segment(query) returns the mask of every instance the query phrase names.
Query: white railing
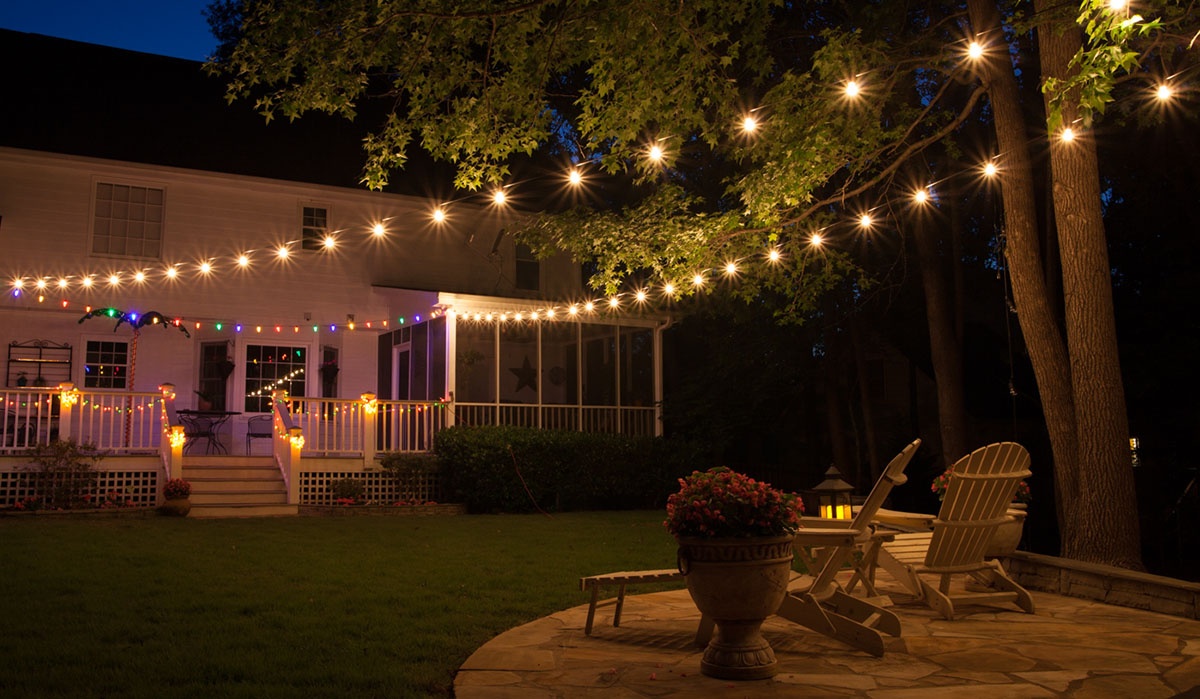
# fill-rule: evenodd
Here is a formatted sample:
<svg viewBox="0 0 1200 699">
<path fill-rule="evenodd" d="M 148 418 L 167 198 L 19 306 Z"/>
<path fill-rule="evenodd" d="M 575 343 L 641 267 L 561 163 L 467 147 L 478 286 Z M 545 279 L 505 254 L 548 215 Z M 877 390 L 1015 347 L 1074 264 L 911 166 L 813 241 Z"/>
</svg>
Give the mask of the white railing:
<svg viewBox="0 0 1200 699">
<path fill-rule="evenodd" d="M 79 443 L 93 444 L 99 450 L 113 454 L 152 453 L 159 451 L 162 433 L 161 393 L 153 392 L 135 392 L 74 389 L 73 384 L 63 384 L 56 388 L 16 388 L 0 390 L 0 453 L 20 452 L 35 445 L 48 444 L 58 439 L 71 439 Z"/>
<path fill-rule="evenodd" d="M 304 454 L 310 456 L 347 456 L 373 459 L 376 453 L 426 451 L 432 448 L 434 435 L 446 426 L 448 414 L 445 404 L 419 401 L 388 401 L 375 399 L 374 394 L 365 394 L 359 400 L 319 398 L 294 398 L 290 400 L 295 424 L 302 428 L 305 440 Z"/>
<path fill-rule="evenodd" d="M 590 432 L 615 433 L 633 436 L 655 436 L 656 410 L 652 407 L 571 406 L 465 403 L 455 403 L 453 407 L 456 425 L 505 425 Z"/>
</svg>

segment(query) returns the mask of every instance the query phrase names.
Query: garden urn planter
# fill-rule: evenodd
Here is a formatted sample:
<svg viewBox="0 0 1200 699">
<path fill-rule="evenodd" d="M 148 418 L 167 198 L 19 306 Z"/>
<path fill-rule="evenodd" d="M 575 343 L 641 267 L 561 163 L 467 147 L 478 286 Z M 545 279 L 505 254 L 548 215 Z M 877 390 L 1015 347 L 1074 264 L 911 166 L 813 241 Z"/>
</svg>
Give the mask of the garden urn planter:
<svg viewBox="0 0 1200 699">
<path fill-rule="evenodd" d="M 191 504 L 189 498 L 177 498 L 175 499 L 166 499 L 158 509 L 159 513 L 164 515 L 171 516 L 183 517 L 187 516 L 191 508 Z"/>
<path fill-rule="evenodd" d="M 778 610 L 786 594 L 791 571 L 794 535 L 753 538 L 718 538 L 712 539 L 679 537 L 679 570 L 684 574 L 688 590 L 698 609 L 716 623 L 716 634 L 706 648 L 701 664 L 702 674 L 723 679 L 748 680 L 769 678 L 777 674 L 777 663 L 774 652 L 760 632 L 763 621 Z"/>
<path fill-rule="evenodd" d="M 1007 512 L 1008 520 L 997 527 L 985 552 L 985 557 L 997 557 L 1007 555 L 1016 551 L 1022 537 L 1024 525 L 1027 513 L 1025 504 L 1014 502 L 1009 505 Z"/>
</svg>

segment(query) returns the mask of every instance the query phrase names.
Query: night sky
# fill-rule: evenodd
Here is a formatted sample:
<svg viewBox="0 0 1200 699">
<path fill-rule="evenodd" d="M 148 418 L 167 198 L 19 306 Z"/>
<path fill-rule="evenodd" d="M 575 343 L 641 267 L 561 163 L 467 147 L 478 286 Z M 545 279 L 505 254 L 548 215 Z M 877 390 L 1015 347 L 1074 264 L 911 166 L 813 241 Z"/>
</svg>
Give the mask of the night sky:
<svg viewBox="0 0 1200 699">
<path fill-rule="evenodd" d="M 17 0 L 10 2 L 0 2 L 0 28 L 39 34 L 114 47 L 199 61 L 204 61 L 216 45 L 202 12 L 209 0 L 61 0 L 46 2 Z"/>
</svg>

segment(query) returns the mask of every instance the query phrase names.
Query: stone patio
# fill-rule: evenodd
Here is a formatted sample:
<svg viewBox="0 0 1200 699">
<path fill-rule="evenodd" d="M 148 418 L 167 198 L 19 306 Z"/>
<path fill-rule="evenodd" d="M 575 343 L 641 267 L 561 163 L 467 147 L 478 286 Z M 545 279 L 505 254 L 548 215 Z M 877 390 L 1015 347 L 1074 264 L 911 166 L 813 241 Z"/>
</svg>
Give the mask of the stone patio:
<svg viewBox="0 0 1200 699">
<path fill-rule="evenodd" d="M 887 638 L 887 654 L 879 659 L 775 617 L 763 626 L 780 662 L 780 674 L 769 680 L 736 683 L 700 675 L 701 651 L 690 644 L 699 616 L 685 590 L 627 596 L 620 629 L 611 626 L 612 606 L 599 608 L 592 636 L 583 635 L 587 604 L 545 617 L 499 635 L 477 650 L 461 667 L 454 684 L 456 699 L 489 699 L 539 697 L 862 697 L 877 699 L 934 699 L 969 696 L 973 699 L 1054 697 L 1147 699 L 1181 696 L 1199 699 L 1200 669 L 1200 621 L 1034 591 L 1037 615 L 986 607 L 969 607 L 954 621 L 946 621 L 908 596 L 888 588 L 903 623 L 902 638 Z"/>
</svg>

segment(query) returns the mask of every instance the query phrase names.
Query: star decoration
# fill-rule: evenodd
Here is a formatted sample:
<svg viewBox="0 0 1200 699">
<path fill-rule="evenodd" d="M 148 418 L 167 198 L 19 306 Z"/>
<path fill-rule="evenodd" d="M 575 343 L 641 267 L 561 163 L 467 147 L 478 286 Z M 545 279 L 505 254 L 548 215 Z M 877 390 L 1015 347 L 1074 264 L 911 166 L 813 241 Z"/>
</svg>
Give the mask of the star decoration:
<svg viewBox="0 0 1200 699">
<path fill-rule="evenodd" d="M 521 367 L 514 367 L 509 369 L 517 378 L 517 385 L 513 392 L 517 392 L 527 387 L 536 392 L 537 388 L 537 373 L 531 364 L 527 354 L 524 359 Z"/>
</svg>

